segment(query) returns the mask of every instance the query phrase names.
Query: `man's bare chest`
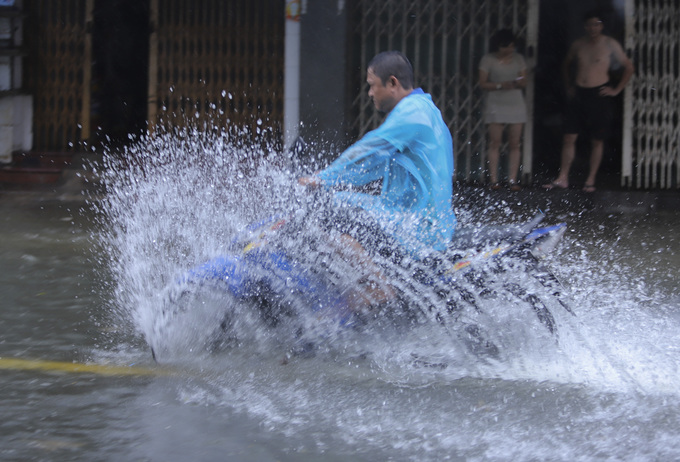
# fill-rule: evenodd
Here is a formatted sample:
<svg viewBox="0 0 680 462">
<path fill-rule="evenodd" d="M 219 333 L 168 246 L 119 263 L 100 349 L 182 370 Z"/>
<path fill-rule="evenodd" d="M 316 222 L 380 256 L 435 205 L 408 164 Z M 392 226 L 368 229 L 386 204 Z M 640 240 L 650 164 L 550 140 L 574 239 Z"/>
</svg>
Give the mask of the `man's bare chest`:
<svg viewBox="0 0 680 462">
<path fill-rule="evenodd" d="M 592 67 L 609 67 L 611 60 L 611 50 L 605 45 L 584 45 L 577 53 L 579 63 L 581 66 Z"/>
</svg>

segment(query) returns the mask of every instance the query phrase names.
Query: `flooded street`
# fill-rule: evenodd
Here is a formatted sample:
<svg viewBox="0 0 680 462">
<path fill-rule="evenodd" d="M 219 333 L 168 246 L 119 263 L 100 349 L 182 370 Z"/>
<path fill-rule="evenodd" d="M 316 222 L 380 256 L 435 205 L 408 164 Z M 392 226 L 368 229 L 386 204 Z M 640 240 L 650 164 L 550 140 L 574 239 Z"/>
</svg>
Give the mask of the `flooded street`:
<svg viewBox="0 0 680 462">
<path fill-rule="evenodd" d="M 147 0 L 0 1 L 0 462 L 680 462 L 680 0 L 468 1 Z"/>
<path fill-rule="evenodd" d="M 454 362 L 446 336 L 430 325 L 396 339 L 387 335 L 352 336 L 309 357 L 284 358 L 285 352 L 271 348 L 269 339 L 252 338 L 246 347 L 213 352 L 195 351 L 156 365 L 143 335 L 151 308 L 122 306 L 153 291 L 154 280 L 141 278 L 149 266 L 162 269 L 162 261 L 149 261 L 144 242 L 131 243 L 152 223 L 138 216 L 140 230 L 124 219 L 125 234 L 114 243 L 88 204 L 12 200 L 12 195 L 0 197 L 0 286 L 3 290 L 0 317 L 1 416 L 0 459 L 7 461 L 42 460 L 248 461 L 435 460 L 672 460 L 680 458 L 680 394 L 676 388 L 680 373 L 680 295 L 676 283 L 680 266 L 679 213 L 659 211 L 649 215 L 566 210 L 558 218 L 569 223 L 568 234 L 550 261 L 577 315 L 572 325 L 561 333 L 558 345 L 522 337 L 532 332 L 506 332 L 504 355 L 498 361 Z M 448 367 L 423 367 L 411 361 L 413 352 L 449 361 Z M 115 248 L 121 258 L 110 262 L 97 241 Z M 137 266 L 134 276 L 121 276 L 121 267 Z M 166 267 L 174 269 L 188 262 L 179 260 Z M 154 204 L 146 202 L 146 212 L 153 216 Z"/>
</svg>

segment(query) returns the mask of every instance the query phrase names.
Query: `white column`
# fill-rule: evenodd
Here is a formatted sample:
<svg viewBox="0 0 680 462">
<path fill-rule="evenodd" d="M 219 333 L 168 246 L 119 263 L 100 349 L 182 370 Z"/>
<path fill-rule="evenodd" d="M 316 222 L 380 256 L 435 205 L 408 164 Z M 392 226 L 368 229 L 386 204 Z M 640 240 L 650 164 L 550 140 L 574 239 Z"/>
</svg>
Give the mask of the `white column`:
<svg viewBox="0 0 680 462">
<path fill-rule="evenodd" d="M 633 122 L 633 87 L 635 83 L 636 76 L 634 75 L 628 85 L 624 88 L 623 99 L 622 165 L 621 178 L 621 186 L 632 186 L 633 164 L 633 142 L 632 138 Z M 624 46 L 627 53 L 632 52 L 635 45 L 635 21 L 634 0 L 626 0 L 625 7 L 625 42 Z"/>
<path fill-rule="evenodd" d="M 538 53 L 539 0 L 530 0 L 528 6 L 528 17 L 527 26 L 526 49 L 531 53 L 527 53 L 526 59 L 527 69 L 527 84 L 525 90 L 525 98 L 527 109 L 527 121 L 524 128 L 523 141 L 522 168 L 522 178 L 529 184 L 533 173 L 533 140 L 534 118 L 535 82 L 535 71 Z"/>
<path fill-rule="evenodd" d="M 286 7 L 284 73 L 284 149 L 288 149 L 299 135 L 300 111 L 300 45 L 301 41 L 300 24 L 300 0 L 287 0 Z"/>
</svg>

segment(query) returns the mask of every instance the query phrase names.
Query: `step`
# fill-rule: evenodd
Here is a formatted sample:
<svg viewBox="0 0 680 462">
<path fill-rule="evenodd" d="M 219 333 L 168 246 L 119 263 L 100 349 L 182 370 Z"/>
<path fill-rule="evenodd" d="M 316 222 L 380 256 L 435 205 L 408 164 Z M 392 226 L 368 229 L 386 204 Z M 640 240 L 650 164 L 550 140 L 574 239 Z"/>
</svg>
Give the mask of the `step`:
<svg viewBox="0 0 680 462">
<path fill-rule="evenodd" d="M 12 166 L 23 167 L 50 168 L 62 168 L 70 166 L 73 160 L 74 153 L 70 152 L 31 151 L 27 152 L 19 151 L 12 154 L 13 161 Z"/>
<path fill-rule="evenodd" d="M 2 167 L 0 170 L 0 183 L 8 185 L 34 185 L 53 184 L 60 180 L 62 176 L 62 169 L 58 168 L 34 167 Z"/>
</svg>

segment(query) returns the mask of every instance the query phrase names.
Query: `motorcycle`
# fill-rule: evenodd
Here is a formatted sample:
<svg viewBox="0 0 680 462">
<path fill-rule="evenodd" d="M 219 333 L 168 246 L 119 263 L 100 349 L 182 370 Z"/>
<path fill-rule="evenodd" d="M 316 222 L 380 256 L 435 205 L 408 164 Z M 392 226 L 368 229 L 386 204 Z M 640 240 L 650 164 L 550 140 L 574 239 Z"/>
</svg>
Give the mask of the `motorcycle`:
<svg viewBox="0 0 680 462">
<path fill-rule="evenodd" d="M 177 309 L 177 298 L 207 288 L 225 295 L 258 316 L 264 325 L 273 329 L 284 327 L 294 340 L 291 349 L 294 355 L 313 351 L 320 339 L 329 338 L 337 331 L 362 329 L 375 324 L 388 323 L 404 328 L 429 321 L 442 325 L 462 338 L 472 353 L 494 357 L 499 349 L 485 333 L 483 326 L 470 320 L 485 310 L 477 300 L 490 290 L 490 279 L 501 279 L 507 262 L 518 263 L 556 299 L 569 314 L 574 314 L 565 300 L 558 280 L 543 262 L 560 241 L 566 229 L 565 223 L 539 227 L 545 215 L 540 213 L 526 223 L 458 230 L 444 253 L 435 251 L 420 260 L 409 258 L 399 249 L 380 249 L 358 259 L 343 253 L 341 238 L 321 217 L 316 206 L 286 216 L 274 215 L 252 224 L 232 238 L 228 251 L 193 268 L 177 278 L 174 289 L 168 299 L 166 315 Z M 539 296 L 514 282 L 495 286 L 530 305 L 547 332 L 556 337 L 558 327 L 552 312 Z M 234 326 L 238 315 L 227 308 L 222 316 L 212 345 L 233 344 L 238 341 Z"/>
<path fill-rule="evenodd" d="M 319 342 L 332 338 L 336 333 L 385 324 L 407 329 L 417 324 L 436 323 L 462 339 L 475 355 L 496 356 L 499 349 L 486 333 L 480 318 L 487 315 L 482 299 L 499 294 L 520 300 L 534 312 L 537 320 L 550 336 L 558 337 L 558 321 L 543 297 L 551 297 L 570 317 L 575 315 L 565 298 L 559 281 L 543 262 L 560 242 L 567 226 L 563 223 L 540 227 L 545 215 L 542 211 L 524 223 L 457 229 L 445 252 L 433 251 L 421 258 L 411 258 L 397 242 L 389 240 L 358 254 L 347 249 L 352 247 L 339 230 L 329 201 L 317 194 L 294 213 L 275 214 L 250 224 L 232 238 L 225 252 L 190 269 L 178 277 L 166 293 L 160 324 L 171 322 L 173 315 L 183 310 L 191 310 L 195 295 L 205 289 L 230 299 L 224 303 L 216 334 L 212 336 L 211 344 L 220 346 L 238 344 L 238 331 L 235 327 L 241 315 L 254 315 L 269 329 L 284 329 L 294 341 L 290 351 L 297 353 L 312 351 Z M 509 271 L 526 273 L 544 289 L 540 294 L 504 277 Z M 293 162 L 305 149 L 305 142 L 298 138 L 289 152 Z M 359 213 L 341 216 L 346 229 L 347 220 L 359 223 L 364 219 Z"/>
</svg>

